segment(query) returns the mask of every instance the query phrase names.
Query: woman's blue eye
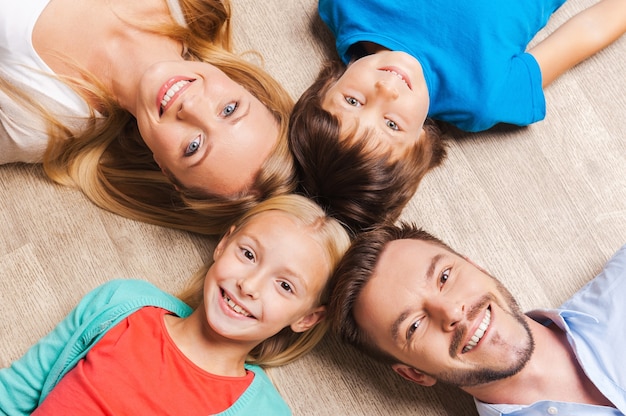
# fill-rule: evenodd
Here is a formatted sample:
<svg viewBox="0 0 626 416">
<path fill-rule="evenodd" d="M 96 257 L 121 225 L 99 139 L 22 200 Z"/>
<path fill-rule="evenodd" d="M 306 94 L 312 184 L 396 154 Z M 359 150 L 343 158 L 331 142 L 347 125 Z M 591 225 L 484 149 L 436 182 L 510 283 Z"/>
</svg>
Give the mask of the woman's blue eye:
<svg viewBox="0 0 626 416">
<path fill-rule="evenodd" d="M 392 120 L 386 120 L 386 126 L 395 131 L 399 130 L 397 123 Z"/>
<path fill-rule="evenodd" d="M 222 115 L 226 117 L 231 116 L 236 110 L 238 106 L 238 103 L 230 103 L 224 107 L 222 111 Z"/>
<path fill-rule="evenodd" d="M 354 97 L 346 96 L 345 99 L 346 101 L 349 105 L 357 107 L 361 105 L 361 103 L 355 98 Z"/>
<path fill-rule="evenodd" d="M 185 156 L 190 156 L 196 153 L 200 146 L 200 141 L 202 140 L 198 137 L 191 142 L 190 142 L 185 151 Z"/>
</svg>

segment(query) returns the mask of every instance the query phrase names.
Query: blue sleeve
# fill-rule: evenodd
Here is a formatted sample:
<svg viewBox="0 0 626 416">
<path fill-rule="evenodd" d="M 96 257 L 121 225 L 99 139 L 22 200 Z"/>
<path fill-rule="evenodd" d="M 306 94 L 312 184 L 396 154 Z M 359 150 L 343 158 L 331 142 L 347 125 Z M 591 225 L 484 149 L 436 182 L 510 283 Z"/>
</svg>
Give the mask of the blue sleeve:
<svg viewBox="0 0 626 416">
<path fill-rule="evenodd" d="M 48 334 L 31 347 L 22 358 L 12 363 L 10 367 L 0 369 L 0 413 L 13 416 L 20 415 L 29 415 L 40 403 L 43 399 L 42 395 L 44 391 L 49 390 L 45 387 L 51 380 L 55 383 L 62 375 L 56 364 L 67 355 L 67 350 L 85 348 L 80 345 L 72 345 L 72 340 L 83 324 L 98 309 L 96 305 L 102 305 L 102 297 L 110 298 L 112 291 L 106 290 L 102 286 L 88 293 L 75 308 Z M 53 369 L 60 374 L 52 374 Z"/>
</svg>

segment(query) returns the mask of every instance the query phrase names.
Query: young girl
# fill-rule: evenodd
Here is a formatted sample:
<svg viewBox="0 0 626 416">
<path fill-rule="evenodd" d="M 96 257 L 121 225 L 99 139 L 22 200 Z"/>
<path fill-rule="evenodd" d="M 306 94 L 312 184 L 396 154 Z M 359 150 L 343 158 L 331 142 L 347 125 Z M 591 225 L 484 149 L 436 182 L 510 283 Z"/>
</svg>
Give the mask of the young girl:
<svg viewBox="0 0 626 416">
<path fill-rule="evenodd" d="M 220 234 L 248 208 L 262 199 L 291 191 L 294 185 L 293 163 L 286 141 L 286 127 L 292 104 L 289 94 L 264 71 L 231 53 L 230 4 L 228 0 L 146 0 L 139 2 L 123 1 L 29 0 L 25 3 L 3 2 L 0 8 L 0 163 L 22 162 L 43 164 L 48 175 L 56 182 L 80 188 L 97 205 L 126 217 L 207 234 Z"/>
<path fill-rule="evenodd" d="M 41 340 L 9 368 L 0 370 L 0 413 L 12 414 L 153 414 L 290 414 L 289 410 L 260 367 L 286 364 L 307 352 L 322 338 L 326 328 L 324 317 L 329 295 L 325 287 L 330 274 L 349 245 L 348 236 L 340 224 L 324 214 L 318 206 L 304 197 L 288 195 L 266 200 L 247 213 L 229 229 L 215 248 L 212 265 L 197 275 L 186 294 L 181 296 L 185 303 L 144 281 L 132 280 L 113 280 L 89 293 L 57 328 Z"/>
<path fill-rule="evenodd" d="M 543 119 L 545 115 L 544 88 L 565 71 L 618 38 L 626 31 L 626 3 L 622 0 L 602 0 L 570 20 L 539 44 L 528 50 L 528 44 L 564 0 L 533 2 L 452 1 L 448 0 L 396 2 L 380 0 L 319 0 L 319 14 L 335 35 L 338 53 L 347 66 L 326 69 L 298 101 L 292 117 L 290 140 L 308 190 L 339 205 L 338 211 L 352 213 L 356 208 L 342 206 L 344 192 L 356 188 L 350 181 L 322 175 L 318 171 L 334 173 L 335 161 L 352 152 L 361 162 L 355 175 L 362 189 L 366 189 L 370 175 L 379 183 L 390 182 L 400 189 L 398 203 L 406 203 L 408 181 L 415 190 L 422 175 L 441 161 L 440 145 L 429 133 L 429 117 L 447 122 L 467 131 L 485 130 L 499 123 L 526 125 Z M 338 141 L 344 141 L 331 161 L 310 162 Z M 376 203 L 353 192 L 349 200 Z M 364 140 L 371 142 L 364 150 L 354 149 L 354 144 Z M 407 165 L 398 167 L 400 175 L 388 166 Z M 385 194 L 381 202 L 395 199 Z M 386 172 L 371 167 L 386 166 Z M 333 188 L 338 181 L 342 189 Z"/>
</svg>

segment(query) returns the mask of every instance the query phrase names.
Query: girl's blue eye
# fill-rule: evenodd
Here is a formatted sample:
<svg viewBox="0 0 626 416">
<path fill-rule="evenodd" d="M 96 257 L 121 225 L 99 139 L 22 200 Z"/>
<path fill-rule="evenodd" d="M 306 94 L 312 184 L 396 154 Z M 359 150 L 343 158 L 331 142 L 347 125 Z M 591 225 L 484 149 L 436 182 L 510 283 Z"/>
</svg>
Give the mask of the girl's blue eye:
<svg viewBox="0 0 626 416">
<path fill-rule="evenodd" d="M 200 144 L 201 140 L 199 136 L 197 138 L 190 142 L 185 151 L 184 155 L 186 156 L 190 156 L 196 153 L 199 148 L 200 148 Z"/>
<path fill-rule="evenodd" d="M 397 123 L 392 120 L 386 120 L 386 126 L 391 129 L 395 131 L 399 130 Z"/>
<path fill-rule="evenodd" d="M 345 100 L 349 105 L 357 107 L 361 105 L 361 104 L 356 98 L 348 96 L 347 97 L 346 95 Z"/>
<path fill-rule="evenodd" d="M 230 103 L 225 106 L 222 111 L 222 115 L 226 117 L 228 117 L 232 115 L 236 110 L 238 107 L 238 103 L 234 102 L 236 103 Z"/>
</svg>

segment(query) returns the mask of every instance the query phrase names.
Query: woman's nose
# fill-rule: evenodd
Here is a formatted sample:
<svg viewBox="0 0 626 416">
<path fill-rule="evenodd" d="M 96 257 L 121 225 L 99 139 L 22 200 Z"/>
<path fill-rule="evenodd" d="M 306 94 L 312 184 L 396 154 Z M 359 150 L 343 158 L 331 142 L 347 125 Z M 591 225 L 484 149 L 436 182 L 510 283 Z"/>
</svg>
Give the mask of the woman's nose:
<svg viewBox="0 0 626 416">
<path fill-rule="evenodd" d="M 196 95 L 195 96 L 185 97 L 181 103 L 177 113 L 177 118 L 181 120 L 192 122 L 197 122 L 205 118 L 206 118 L 202 108 L 207 108 L 207 105 L 202 103 L 202 99 Z"/>
</svg>

